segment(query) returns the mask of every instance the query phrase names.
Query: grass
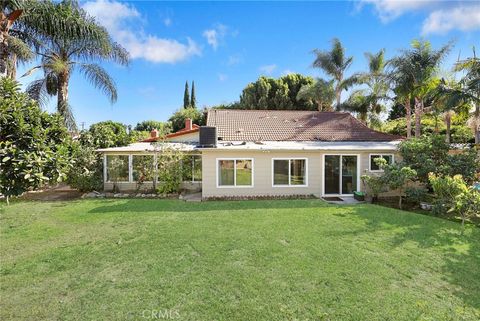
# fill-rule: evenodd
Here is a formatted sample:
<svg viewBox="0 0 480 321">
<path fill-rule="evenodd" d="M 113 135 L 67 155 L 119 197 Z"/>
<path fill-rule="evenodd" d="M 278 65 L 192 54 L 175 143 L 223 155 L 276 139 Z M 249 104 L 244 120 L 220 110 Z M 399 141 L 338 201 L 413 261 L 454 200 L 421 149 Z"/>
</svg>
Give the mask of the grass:
<svg viewBox="0 0 480 321">
<path fill-rule="evenodd" d="M 354 206 L 328 206 L 320 200 L 300 200 L 186 203 L 172 200 L 88 200 L 64 202 L 18 202 L 1 209 L 0 224 L 0 320 L 146 320 L 171 318 L 181 320 L 479 320 L 480 314 L 480 228 L 469 226 L 462 237 L 459 223 L 367 204 Z"/>
</svg>

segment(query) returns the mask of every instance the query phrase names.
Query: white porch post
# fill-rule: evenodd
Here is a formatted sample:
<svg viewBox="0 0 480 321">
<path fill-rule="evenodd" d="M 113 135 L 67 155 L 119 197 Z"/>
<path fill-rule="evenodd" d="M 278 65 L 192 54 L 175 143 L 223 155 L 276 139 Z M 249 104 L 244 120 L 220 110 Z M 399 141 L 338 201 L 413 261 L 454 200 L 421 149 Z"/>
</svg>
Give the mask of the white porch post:
<svg viewBox="0 0 480 321">
<path fill-rule="evenodd" d="M 132 154 L 128 155 L 128 162 L 129 166 L 128 164 L 129 172 L 129 181 L 130 183 L 133 182 L 133 173 L 132 160 L 133 156 L 131 155 Z"/>
<path fill-rule="evenodd" d="M 107 181 L 107 156 L 105 153 L 103 156 L 103 179 L 105 184 Z"/>
</svg>

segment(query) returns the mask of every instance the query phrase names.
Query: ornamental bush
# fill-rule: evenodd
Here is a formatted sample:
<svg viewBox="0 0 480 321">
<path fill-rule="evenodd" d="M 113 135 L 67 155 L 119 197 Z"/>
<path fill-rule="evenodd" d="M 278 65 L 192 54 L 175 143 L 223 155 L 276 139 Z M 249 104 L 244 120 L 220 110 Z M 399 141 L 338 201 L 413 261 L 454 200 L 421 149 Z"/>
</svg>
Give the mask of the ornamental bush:
<svg viewBox="0 0 480 321">
<path fill-rule="evenodd" d="M 66 173 L 71 165 L 70 148 L 71 139 L 60 116 L 55 114 L 51 115 L 41 110 L 36 102 L 20 91 L 20 86 L 16 81 L 6 78 L 1 78 L 0 84 L 0 193 L 6 196 L 7 202 L 11 196 L 18 196 L 26 191 L 36 189 L 48 183 L 52 184 L 65 180 Z"/>
<path fill-rule="evenodd" d="M 73 166 L 67 175 L 67 183 L 72 187 L 84 192 L 103 189 L 103 166 L 101 154 L 95 152 L 95 147 L 83 145 L 77 142 L 78 143 L 73 144 L 72 159 Z"/>
</svg>

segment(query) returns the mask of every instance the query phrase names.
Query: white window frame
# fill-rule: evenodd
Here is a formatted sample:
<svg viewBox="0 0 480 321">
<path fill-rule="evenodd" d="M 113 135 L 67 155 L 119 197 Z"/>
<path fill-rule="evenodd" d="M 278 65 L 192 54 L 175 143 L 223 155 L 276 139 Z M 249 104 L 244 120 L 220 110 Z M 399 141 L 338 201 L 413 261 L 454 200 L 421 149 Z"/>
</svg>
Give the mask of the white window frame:
<svg viewBox="0 0 480 321">
<path fill-rule="evenodd" d="M 340 196 L 338 197 L 345 196 L 353 196 L 353 194 L 342 194 L 341 181 L 342 183 L 342 159 L 340 159 L 339 178 L 340 176 L 339 183 L 339 188 L 340 194 L 326 194 L 325 191 L 325 156 L 356 156 L 357 158 L 357 191 L 361 191 L 361 155 L 359 154 L 333 154 L 327 153 L 329 154 L 323 154 L 322 157 L 322 197 L 328 197 L 333 196 L 331 197 Z"/>
<path fill-rule="evenodd" d="M 219 188 L 253 188 L 254 186 L 254 158 L 216 158 L 216 187 Z M 251 175 L 252 177 L 251 181 L 251 185 L 236 185 L 236 161 L 240 161 L 242 160 L 247 160 L 251 161 L 252 167 L 252 171 Z M 220 185 L 219 182 L 220 177 L 219 172 L 219 162 L 224 160 L 227 161 L 234 161 L 234 185 Z"/>
<path fill-rule="evenodd" d="M 157 169 L 156 154 L 147 154 L 135 153 L 129 155 L 130 157 L 129 164 L 130 162 L 129 168 L 130 172 L 129 177 L 131 177 L 131 181 L 129 182 L 136 183 L 139 181 L 135 181 L 133 178 L 133 156 L 153 156 L 153 158 L 154 174 L 153 172 L 154 180 L 157 173 Z M 152 183 L 155 181 L 153 180 L 149 181 L 145 181 L 142 183 Z"/>
<path fill-rule="evenodd" d="M 371 165 L 372 167 L 372 156 L 381 156 L 379 157 L 387 156 L 391 156 L 392 160 L 392 165 L 395 161 L 394 158 L 394 154 L 388 153 L 373 153 L 369 154 L 369 166 L 368 168 L 369 172 L 374 172 L 372 173 L 379 172 L 384 172 L 384 170 L 380 169 L 376 170 L 372 170 Z"/>
<path fill-rule="evenodd" d="M 292 187 L 308 187 L 308 158 L 300 157 L 286 157 L 284 158 L 272 158 L 271 164 L 272 186 L 273 188 Z M 305 184 L 301 185 L 295 185 L 291 184 L 291 161 L 294 160 L 305 160 Z M 274 164 L 275 160 L 287 160 L 289 161 L 288 166 L 288 184 L 274 184 Z"/>
<path fill-rule="evenodd" d="M 104 183 L 113 183 L 113 182 L 108 180 L 107 177 L 108 170 L 107 167 L 107 157 L 110 156 L 128 156 L 128 181 L 122 181 L 116 182 L 121 184 L 124 183 L 132 183 L 132 155 L 128 154 L 104 154 L 104 161 L 103 159 L 104 168 L 103 172 L 104 176 Z"/>
<path fill-rule="evenodd" d="M 198 183 L 202 183 L 203 179 L 203 165 L 202 168 L 202 176 L 201 180 L 195 180 L 194 175 L 193 176 L 194 171 L 195 161 L 193 161 L 191 165 L 191 169 L 192 179 L 187 181 L 183 181 L 185 182 Z M 203 164 L 202 154 L 190 154 L 186 156 L 192 156 L 192 160 L 193 159 L 194 159 L 193 157 L 199 157 Z"/>
</svg>

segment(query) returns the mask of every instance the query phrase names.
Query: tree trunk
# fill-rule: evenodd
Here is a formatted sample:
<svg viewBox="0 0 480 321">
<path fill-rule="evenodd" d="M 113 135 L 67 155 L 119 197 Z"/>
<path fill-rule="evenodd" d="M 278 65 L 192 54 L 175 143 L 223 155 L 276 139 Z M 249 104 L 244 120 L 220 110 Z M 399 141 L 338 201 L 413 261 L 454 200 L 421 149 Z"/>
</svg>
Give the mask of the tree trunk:
<svg viewBox="0 0 480 321">
<path fill-rule="evenodd" d="M 399 201 L 398 205 L 400 210 L 401 208 L 402 210 L 402 192 L 400 192 Z"/>
<path fill-rule="evenodd" d="M 16 54 L 12 54 L 11 57 L 11 64 L 10 69 L 7 65 L 7 77 L 14 80 L 16 79 L 17 59 L 17 55 Z"/>
<path fill-rule="evenodd" d="M 451 116 L 450 112 L 446 111 L 448 112 L 445 114 L 446 134 L 446 143 L 449 144 L 450 144 L 450 140 L 451 124 Z"/>
<path fill-rule="evenodd" d="M 7 70 L 8 50 L 8 32 L 4 30 L 3 29 L 4 20 L 3 19 L 0 21 L 1 27 L 2 25 L 0 32 L 0 76 L 3 77 L 7 76 Z"/>
<path fill-rule="evenodd" d="M 67 128 L 72 129 L 70 123 L 71 119 L 69 119 L 68 110 L 68 91 L 69 75 L 69 71 L 64 71 L 58 75 L 57 101 L 57 110 L 62 117 Z"/>
<path fill-rule="evenodd" d="M 7 194 L 6 199 L 6 203 L 8 207 L 10 205 L 9 201 L 9 197 Z"/>
<path fill-rule="evenodd" d="M 418 138 L 421 136 L 421 120 L 423 107 L 423 103 L 422 100 L 416 97 L 415 98 L 415 137 Z"/>
<path fill-rule="evenodd" d="M 478 147 L 480 143 L 480 137 L 479 126 L 480 124 L 476 123 L 475 124 L 474 132 L 475 142 L 476 146 Z M 480 103 L 476 102 L 475 105 L 475 118 L 476 120 L 480 119 Z"/>
<path fill-rule="evenodd" d="M 341 96 L 341 92 L 342 90 L 340 86 L 338 84 L 335 90 L 336 100 L 336 109 L 337 111 L 340 110 Z"/>
<path fill-rule="evenodd" d="M 409 96 L 406 100 L 405 104 L 406 112 L 406 125 L 407 135 L 406 133 L 407 139 L 411 138 L 411 103 L 410 98 Z"/>
</svg>

